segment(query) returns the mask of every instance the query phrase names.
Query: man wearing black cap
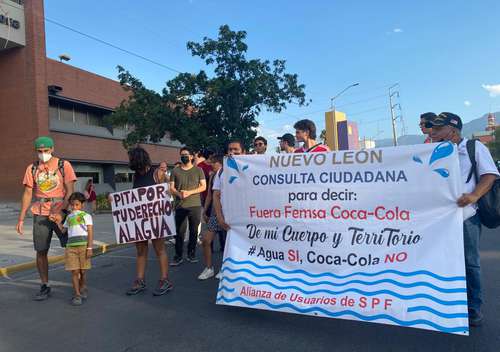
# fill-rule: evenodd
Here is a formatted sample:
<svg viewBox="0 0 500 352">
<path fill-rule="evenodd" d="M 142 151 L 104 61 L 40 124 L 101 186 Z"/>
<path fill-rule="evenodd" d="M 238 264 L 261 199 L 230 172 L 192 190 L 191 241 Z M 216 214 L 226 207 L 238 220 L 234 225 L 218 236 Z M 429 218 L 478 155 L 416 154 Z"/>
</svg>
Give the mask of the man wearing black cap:
<svg viewBox="0 0 500 352">
<path fill-rule="evenodd" d="M 463 184 L 464 193 L 457 201 L 457 205 L 464 208 L 464 243 L 467 289 L 469 313 L 469 322 L 471 326 L 479 326 L 482 322 L 481 306 L 482 302 L 482 294 L 480 272 L 480 262 L 479 243 L 481 232 L 481 225 L 477 210 L 477 201 L 489 191 L 495 181 L 500 175 L 487 148 L 481 143 L 475 142 L 475 153 L 473 157 L 476 162 L 479 179 L 477 183 L 474 177 L 469 177 L 472 166 L 467 150 L 467 139 L 461 136 L 462 122 L 459 116 L 448 112 L 443 112 L 427 122 L 425 127 L 432 128 L 431 137 L 433 142 L 450 141 L 458 145 L 459 162 Z"/>
<path fill-rule="evenodd" d="M 280 152 L 289 153 L 294 153 L 295 151 L 295 139 L 293 135 L 289 133 L 287 133 L 282 136 L 278 137 L 280 149 Z"/>
<path fill-rule="evenodd" d="M 430 134 L 432 130 L 432 128 L 428 128 L 425 126 L 426 124 L 437 116 L 435 113 L 431 112 L 427 112 L 420 115 L 420 121 L 419 126 L 421 130 L 421 131 L 426 137 L 424 143 L 432 143 L 432 138 L 431 140 Z"/>
</svg>

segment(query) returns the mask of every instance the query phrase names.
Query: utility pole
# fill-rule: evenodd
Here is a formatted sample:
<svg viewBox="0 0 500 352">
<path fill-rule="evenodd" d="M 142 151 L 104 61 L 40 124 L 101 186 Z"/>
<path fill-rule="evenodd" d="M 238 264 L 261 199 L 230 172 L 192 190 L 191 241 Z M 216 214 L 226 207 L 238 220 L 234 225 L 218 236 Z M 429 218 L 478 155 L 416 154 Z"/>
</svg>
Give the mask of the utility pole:
<svg viewBox="0 0 500 352">
<path fill-rule="evenodd" d="M 401 106 L 399 103 L 394 103 L 394 99 L 399 97 L 399 91 L 394 89 L 399 86 L 399 82 L 389 87 L 389 98 L 391 118 L 393 137 L 393 145 L 396 146 L 398 145 L 397 136 L 397 130 L 396 121 L 399 117 L 400 118 L 403 128 L 403 134 L 404 132 L 404 122 L 401 114 L 400 115 L 396 115 L 395 109 L 398 108 L 401 113 Z"/>
</svg>

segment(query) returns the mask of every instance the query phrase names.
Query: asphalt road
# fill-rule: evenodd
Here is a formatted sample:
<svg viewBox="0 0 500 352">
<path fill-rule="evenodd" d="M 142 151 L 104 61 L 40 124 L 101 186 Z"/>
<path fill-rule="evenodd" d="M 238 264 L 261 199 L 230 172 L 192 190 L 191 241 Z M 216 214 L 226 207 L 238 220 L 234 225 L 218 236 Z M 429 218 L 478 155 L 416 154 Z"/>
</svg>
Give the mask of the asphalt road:
<svg viewBox="0 0 500 352">
<path fill-rule="evenodd" d="M 175 287 L 167 296 L 153 297 L 151 292 L 159 272 L 151 250 L 147 275 L 149 290 L 136 297 L 128 297 L 124 294 L 134 277 L 134 248 L 126 248 L 93 259 L 93 268 L 89 274 L 90 297 L 82 307 L 74 307 L 69 304 L 72 292 L 69 275 L 61 265 L 53 266 L 50 273 L 53 295 L 47 302 L 33 302 L 30 297 L 38 290 L 38 278 L 36 272 L 23 272 L 9 279 L 0 279 L 0 351 L 62 351 L 66 352 L 93 351 L 260 351 L 468 351 L 500 352 L 500 230 L 483 232 L 482 247 L 483 278 L 486 300 L 484 307 L 485 325 L 479 328 L 472 328 L 469 337 L 377 324 L 315 317 L 215 305 L 217 283 L 216 279 L 200 282 L 196 278 L 202 268 L 202 264 L 185 264 L 170 271 Z"/>
</svg>

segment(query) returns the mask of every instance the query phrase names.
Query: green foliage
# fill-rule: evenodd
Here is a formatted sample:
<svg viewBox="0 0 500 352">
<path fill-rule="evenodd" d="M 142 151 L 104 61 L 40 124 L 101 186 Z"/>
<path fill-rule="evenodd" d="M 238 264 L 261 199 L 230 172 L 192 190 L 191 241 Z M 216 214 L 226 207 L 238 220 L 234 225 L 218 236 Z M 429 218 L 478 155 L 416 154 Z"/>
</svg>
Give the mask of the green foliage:
<svg viewBox="0 0 500 352">
<path fill-rule="evenodd" d="M 96 198 L 96 204 L 97 210 L 101 210 L 99 211 L 106 210 L 111 210 L 111 205 L 108 199 L 108 194 L 98 194 Z"/>
<path fill-rule="evenodd" d="M 285 60 L 273 60 L 247 59 L 246 31 L 232 31 L 228 25 L 220 26 L 218 39 L 204 38 L 201 43 L 188 42 L 187 47 L 191 54 L 202 59 L 207 66 L 214 70 L 213 77 L 209 77 L 203 70 L 196 74 L 182 73 L 167 83 L 161 94 L 146 88 L 141 82 L 122 67 L 118 67 L 120 84 L 131 93 L 130 98 L 121 104 L 117 110 L 107 121 L 114 126 L 134 126 L 124 142 L 126 147 L 145 141 L 158 142 L 168 130 L 173 138 L 190 147 L 220 147 L 232 138 L 240 138 L 248 147 L 256 135 L 255 129 L 259 125 L 256 119 L 263 110 L 279 113 L 291 102 L 301 105 L 306 104 L 304 85 L 298 83 L 298 75 L 286 73 Z"/>
</svg>

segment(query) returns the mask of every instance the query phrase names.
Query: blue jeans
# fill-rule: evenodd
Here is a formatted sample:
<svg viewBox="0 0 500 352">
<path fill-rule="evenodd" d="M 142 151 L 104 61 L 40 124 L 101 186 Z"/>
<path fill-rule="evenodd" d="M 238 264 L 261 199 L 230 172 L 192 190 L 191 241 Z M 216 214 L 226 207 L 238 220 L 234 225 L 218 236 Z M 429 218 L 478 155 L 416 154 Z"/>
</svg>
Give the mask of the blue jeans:
<svg viewBox="0 0 500 352">
<path fill-rule="evenodd" d="M 466 220 L 463 225 L 464 235 L 465 266 L 466 270 L 467 295 L 468 299 L 468 305 L 469 309 L 480 310 L 482 302 L 482 295 L 480 271 L 480 260 L 479 245 L 481 234 L 481 225 L 478 213 L 472 217 Z"/>
</svg>

